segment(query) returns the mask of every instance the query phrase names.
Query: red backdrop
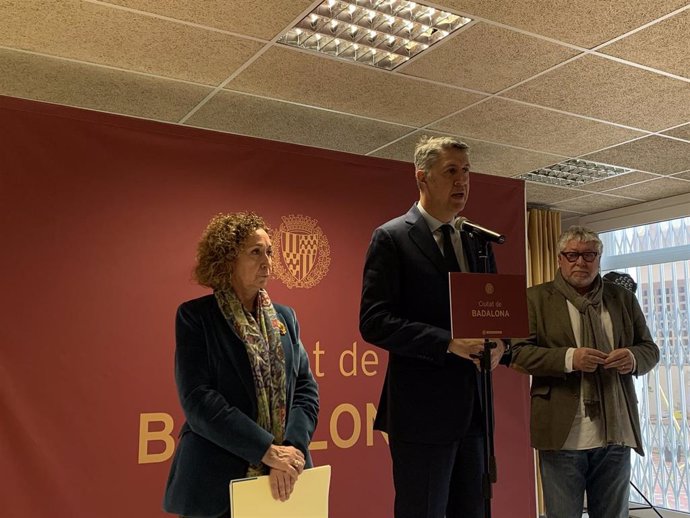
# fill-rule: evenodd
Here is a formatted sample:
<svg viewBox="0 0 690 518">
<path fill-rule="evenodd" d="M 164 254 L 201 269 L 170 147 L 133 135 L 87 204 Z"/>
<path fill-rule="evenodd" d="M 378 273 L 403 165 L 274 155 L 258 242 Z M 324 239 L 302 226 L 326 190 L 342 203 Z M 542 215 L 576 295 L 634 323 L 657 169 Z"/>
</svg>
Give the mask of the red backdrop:
<svg viewBox="0 0 690 518">
<path fill-rule="evenodd" d="M 3 517 L 164 517 L 160 504 L 172 451 L 171 424 L 176 435 L 183 421 L 173 383 L 174 311 L 180 302 L 206 293 L 191 281 L 196 242 L 213 213 L 254 209 L 278 231 L 290 214 L 321 230 L 329 245 L 316 259 L 325 276 L 312 288 L 288 287 L 285 279 L 275 278 L 269 287 L 272 299 L 295 307 L 321 392 L 321 412 L 313 452 L 316 464 L 332 464 L 331 517 L 383 518 L 392 516 L 392 488 L 389 456 L 383 435 L 370 429 L 385 369 L 385 353 L 363 342 L 358 332 L 358 311 L 363 259 L 374 227 L 406 211 L 417 196 L 410 164 L 204 131 L 0 97 L 0 269 L 2 292 L 0 303 L 0 499 Z M 493 500 L 494 517 L 526 517 L 535 515 L 532 458 L 528 434 L 528 379 L 503 368 L 495 373 L 496 437 L 499 477 Z M 508 242 L 496 250 L 501 272 L 524 274 L 524 189 L 521 181 L 476 174 L 472 180 L 472 195 L 464 214 L 508 235 Z"/>
</svg>

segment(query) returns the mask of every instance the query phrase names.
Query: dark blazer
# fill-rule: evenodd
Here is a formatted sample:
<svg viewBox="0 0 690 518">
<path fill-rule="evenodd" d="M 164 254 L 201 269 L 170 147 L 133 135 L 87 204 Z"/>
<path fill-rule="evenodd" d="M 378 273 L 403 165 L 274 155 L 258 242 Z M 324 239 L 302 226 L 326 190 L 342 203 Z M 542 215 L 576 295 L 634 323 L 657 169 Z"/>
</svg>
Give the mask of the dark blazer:
<svg viewBox="0 0 690 518">
<path fill-rule="evenodd" d="M 166 512 L 191 516 L 218 516 L 229 506 L 229 480 L 245 477 L 250 463 L 259 463 L 275 437 L 257 424 L 257 400 L 246 347 L 225 319 L 212 294 L 182 304 L 178 309 L 176 320 L 176 353 L 175 372 L 177 389 L 186 420 L 182 428 L 167 484 L 163 505 Z M 291 445 L 301 450 L 307 459 L 307 467 L 311 466 L 308 446 L 316 426 L 319 405 L 318 388 L 310 370 L 308 356 L 300 341 L 298 324 L 293 309 L 274 303 L 279 319 L 286 325 L 287 333 L 281 336 L 286 361 L 287 409 L 285 440 L 283 444 Z"/>
<path fill-rule="evenodd" d="M 580 372 L 565 373 L 565 356 L 568 349 L 577 345 L 573 333 L 566 299 L 554 286 L 552 281 L 531 288 L 527 290 L 530 330 L 530 337 L 513 343 L 513 366 L 532 375 L 531 398 L 531 440 L 533 448 L 545 450 L 559 450 L 566 441 L 579 405 L 581 377 Z M 603 302 L 611 317 L 616 348 L 627 347 L 632 351 L 636 361 L 635 375 L 645 374 L 655 366 L 659 359 L 659 349 L 652 339 L 643 314 L 634 294 L 623 287 L 604 281 Z M 643 454 L 636 395 L 632 373 L 621 377 L 628 410 L 633 422 L 633 429 L 638 446 L 638 453 Z"/>
<path fill-rule="evenodd" d="M 441 252 L 427 224 L 415 204 L 406 214 L 386 223 L 374 231 L 365 262 L 360 314 L 360 331 L 364 340 L 389 351 L 388 366 L 374 427 L 400 440 L 428 443 L 450 443 L 462 437 L 468 429 L 478 393 L 478 372 L 473 362 L 446 352 L 451 339 L 450 326 L 448 275 Z M 479 239 L 464 232 L 460 235 L 471 272 L 482 272 L 483 267 L 478 258 Z M 495 271 L 495 260 L 489 246 L 489 271 Z"/>
</svg>

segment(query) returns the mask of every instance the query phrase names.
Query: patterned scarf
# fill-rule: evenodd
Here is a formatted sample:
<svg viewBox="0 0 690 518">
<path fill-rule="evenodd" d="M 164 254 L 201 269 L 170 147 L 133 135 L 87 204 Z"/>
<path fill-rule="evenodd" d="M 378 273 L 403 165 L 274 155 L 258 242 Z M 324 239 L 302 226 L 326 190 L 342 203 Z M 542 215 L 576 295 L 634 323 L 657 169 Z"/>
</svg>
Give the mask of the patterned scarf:
<svg viewBox="0 0 690 518">
<path fill-rule="evenodd" d="M 627 415 L 625 410 L 627 407 L 620 376 L 615 369 L 605 369 L 601 366 L 593 373 L 581 372 L 582 378 L 581 382 L 586 416 L 593 418 L 603 417 L 607 444 L 624 444 L 624 434 L 622 428 L 622 421 Z M 601 317 L 603 294 L 603 282 L 599 274 L 595 278 L 590 291 L 585 295 L 581 295 L 569 284 L 564 279 L 559 268 L 556 273 L 554 284 L 555 288 L 579 311 L 581 318 L 581 346 L 597 349 L 609 354 L 613 349 L 605 334 Z"/>
<path fill-rule="evenodd" d="M 246 310 L 232 288 L 225 290 L 215 290 L 214 295 L 225 318 L 243 342 L 246 348 L 250 363 L 256 392 L 258 411 L 257 423 L 264 429 L 273 434 L 275 444 L 282 444 L 284 439 L 286 410 L 286 388 L 285 357 L 280 335 L 284 327 L 281 323 L 266 291 L 260 290 L 257 297 L 257 316 Z M 268 474 L 268 467 L 260 463 L 249 467 L 247 477 Z"/>
</svg>

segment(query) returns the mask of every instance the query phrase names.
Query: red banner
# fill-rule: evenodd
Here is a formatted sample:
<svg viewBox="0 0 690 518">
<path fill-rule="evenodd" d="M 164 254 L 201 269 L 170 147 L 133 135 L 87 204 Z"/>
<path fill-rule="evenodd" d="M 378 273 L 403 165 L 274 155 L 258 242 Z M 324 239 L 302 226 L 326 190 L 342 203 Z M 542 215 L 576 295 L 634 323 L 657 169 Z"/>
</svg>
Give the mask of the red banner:
<svg viewBox="0 0 690 518">
<path fill-rule="evenodd" d="M 316 464 L 332 464 L 331 517 L 383 518 L 392 516 L 392 487 L 389 456 L 384 435 L 371 429 L 385 369 L 385 353 L 362 341 L 357 330 L 363 259 L 374 227 L 406 211 L 417 197 L 412 165 L 0 97 L 0 223 L 2 288 L 0 338 L 0 499 L 3 517 L 162 517 L 161 500 L 177 433 L 183 421 L 173 382 L 174 315 L 177 304 L 206 292 L 191 281 L 196 244 L 210 217 L 219 212 L 255 210 L 269 222 L 276 251 L 276 277 L 268 287 L 272 299 L 296 308 L 303 340 L 321 391 L 321 412 L 312 452 Z M 528 434 L 528 380 L 504 368 L 495 374 L 498 481 L 494 494 L 494 517 L 534 516 L 533 466 Z M 523 182 L 475 174 L 472 180 L 472 195 L 464 215 L 508 235 L 507 244 L 495 249 L 501 273 L 525 274 Z"/>
</svg>

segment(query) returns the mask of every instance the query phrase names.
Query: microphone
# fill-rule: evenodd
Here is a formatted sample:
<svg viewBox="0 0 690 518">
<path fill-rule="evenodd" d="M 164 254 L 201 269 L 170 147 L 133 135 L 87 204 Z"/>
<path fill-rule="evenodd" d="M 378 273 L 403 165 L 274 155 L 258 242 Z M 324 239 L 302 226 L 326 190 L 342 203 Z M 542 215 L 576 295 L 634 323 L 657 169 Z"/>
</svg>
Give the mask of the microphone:
<svg viewBox="0 0 690 518">
<path fill-rule="evenodd" d="M 466 218 L 462 217 L 458 217 L 456 220 L 454 225 L 457 230 L 478 234 L 489 241 L 499 244 L 503 244 L 505 241 L 505 236 L 499 233 L 481 226 L 475 223 L 471 222 Z"/>
</svg>

